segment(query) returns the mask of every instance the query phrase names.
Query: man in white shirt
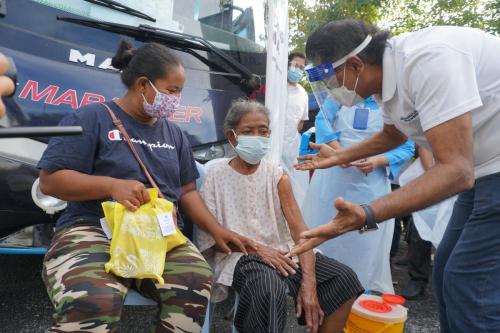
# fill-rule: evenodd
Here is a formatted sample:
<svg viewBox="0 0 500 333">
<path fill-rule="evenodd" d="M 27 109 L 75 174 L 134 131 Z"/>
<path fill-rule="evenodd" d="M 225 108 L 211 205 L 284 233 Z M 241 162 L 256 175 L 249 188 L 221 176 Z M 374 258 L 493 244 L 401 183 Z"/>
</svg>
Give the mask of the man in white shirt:
<svg viewBox="0 0 500 333">
<path fill-rule="evenodd" d="M 289 56 L 289 61 L 287 77 L 287 86 L 288 100 L 286 114 L 286 119 L 284 133 L 284 137 L 283 160 L 287 167 L 291 169 L 296 162 L 300 143 L 300 131 L 302 130 L 305 120 L 308 120 L 308 95 L 304 88 L 299 83 L 304 76 L 305 56 L 302 52 L 292 52 Z"/>
<path fill-rule="evenodd" d="M 299 83 L 304 76 L 305 56 L 302 52 L 291 52 L 289 56 L 287 79 L 287 87 L 288 99 L 284 130 L 282 160 L 282 164 L 285 169 L 291 178 L 292 185 L 297 202 L 301 206 L 305 193 L 308 182 L 308 178 L 307 174 L 300 172 L 295 172 L 293 166 L 297 161 L 301 137 L 299 132 L 302 130 L 305 120 L 308 120 L 308 95 L 304 88 Z"/>
<path fill-rule="evenodd" d="M 308 73 L 313 89 L 325 91 L 343 104 L 350 104 L 375 93 L 384 104 L 385 122 L 383 130 L 360 144 L 338 152 L 327 145 L 311 145 L 321 150 L 318 154 L 309 156 L 296 168 L 305 170 L 340 165 L 392 149 L 410 137 L 419 145 L 431 149 L 436 163 L 421 176 L 398 190 L 367 205 L 358 206 L 339 198 L 334 202 L 339 213 L 330 223 L 303 234 L 305 241 L 291 252 L 296 254 L 348 231 L 358 229 L 368 230 L 376 228 L 376 222 L 411 213 L 459 193 L 450 222 L 436 254 L 433 279 L 439 306 L 442 333 L 500 332 L 500 65 L 500 38 L 475 29 L 458 27 L 433 27 L 390 38 L 390 34 L 364 22 L 355 20 L 344 20 L 327 23 L 309 37 L 306 48 L 307 56 L 316 66 Z"/>
</svg>

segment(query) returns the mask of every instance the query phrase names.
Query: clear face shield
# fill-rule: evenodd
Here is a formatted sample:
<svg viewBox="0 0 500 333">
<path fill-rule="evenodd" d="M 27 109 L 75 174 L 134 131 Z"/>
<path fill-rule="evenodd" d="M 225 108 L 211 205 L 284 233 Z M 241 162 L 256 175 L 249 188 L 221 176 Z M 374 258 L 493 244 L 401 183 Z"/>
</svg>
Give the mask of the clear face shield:
<svg viewBox="0 0 500 333">
<path fill-rule="evenodd" d="M 365 49 L 372 39 L 372 35 L 368 35 L 363 42 L 352 51 L 340 59 L 334 62 L 329 62 L 317 65 L 316 66 L 310 65 L 305 68 L 306 75 L 321 112 L 324 112 L 325 103 L 329 98 L 337 101 L 336 95 L 338 95 L 338 90 L 341 89 L 348 90 L 343 86 L 344 82 L 338 82 L 336 75 L 336 70 L 350 58 L 356 55 Z M 339 101 L 342 105 L 342 101 Z"/>
<path fill-rule="evenodd" d="M 329 115 L 326 109 L 327 104 L 327 99 L 331 99 L 329 92 L 333 89 L 340 87 L 339 83 L 337 81 L 334 68 L 332 63 L 326 63 L 316 66 L 308 65 L 305 69 L 307 80 L 309 81 L 312 91 L 323 117 L 327 120 L 331 130 L 333 130 L 333 123 L 334 119 L 330 119 Z"/>
</svg>

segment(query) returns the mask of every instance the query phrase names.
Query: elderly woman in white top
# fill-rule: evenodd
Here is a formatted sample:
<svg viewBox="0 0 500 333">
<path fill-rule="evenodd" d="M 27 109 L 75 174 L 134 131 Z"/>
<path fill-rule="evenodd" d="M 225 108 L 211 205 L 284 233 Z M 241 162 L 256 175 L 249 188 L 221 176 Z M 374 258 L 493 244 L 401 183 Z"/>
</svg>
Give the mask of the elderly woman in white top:
<svg viewBox="0 0 500 333">
<path fill-rule="evenodd" d="M 296 258 L 290 259 L 286 255 L 298 239 L 301 232 L 307 230 L 296 202 L 287 176 L 280 166 L 263 159 L 269 147 L 269 111 L 262 105 L 256 102 L 240 101 L 233 104 L 227 115 L 225 125 L 227 137 L 238 155 L 231 159 L 223 159 L 209 166 L 201 194 L 209 209 L 223 226 L 254 240 L 257 250 L 247 256 L 235 249 L 230 255 L 219 250 L 210 235 L 202 232 L 199 236 L 200 249 L 214 269 L 216 285 L 212 300 L 219 301 L 225 298 L 227 288 L 232 286 L 240 295 L 235 322 L 236 329 L 241 332 L 283 332 L 286 321 L 286 294 L 291 295 L 295 300 L 299 323 L 306 323 L 311 332 L 341 332 L 354 300 L 363 290 L 354 272 L 346 266 L 332 259 L 309 251 Z"/>
</svg>

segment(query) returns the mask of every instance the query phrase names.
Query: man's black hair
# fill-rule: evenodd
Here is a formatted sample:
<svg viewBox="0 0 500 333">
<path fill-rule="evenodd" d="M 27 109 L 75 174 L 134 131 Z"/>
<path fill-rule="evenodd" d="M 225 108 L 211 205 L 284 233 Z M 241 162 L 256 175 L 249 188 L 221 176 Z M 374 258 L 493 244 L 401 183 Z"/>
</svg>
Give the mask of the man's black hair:
<svg viewBox="0 0 500 333">
<path fill-rule="evenodd" d="M 297 57 L 301 58 L 305 60 L 306 60 L 306 55 L 302 52 L 298 51 L 294 51 L 290 53 L 288 57 L 288 63 L 290 64 L 293 59 Z"/>
<path fill-rule="evenodd" d="M 383 55 L 388 39 L 391 35 L 389 31 L 381 30 L 377 27 L 360 20 L 348 19 L 329 22 L 321 26 L 308 37 L 306 45 L 306 52 L 307 58 L 315 64 L 327 62 L 333 62 L 343 57 L 353 50 L 363 42 L 368 35 L 372 35 L 372 40 L 364 50 L 357 55 L 359 57 L 368 64 L 377 65 L 382 65 Z"/>
</svg>

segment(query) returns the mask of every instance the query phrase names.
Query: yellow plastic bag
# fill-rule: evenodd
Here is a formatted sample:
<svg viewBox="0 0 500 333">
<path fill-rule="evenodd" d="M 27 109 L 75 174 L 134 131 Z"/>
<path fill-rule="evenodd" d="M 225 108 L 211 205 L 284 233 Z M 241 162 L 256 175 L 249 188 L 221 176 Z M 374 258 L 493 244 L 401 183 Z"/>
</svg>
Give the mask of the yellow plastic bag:
<svg viewBox="0 0 500 333">
<path fill-rule="evenodd" d="M 102 203 L 106 221 L 112 233 L 110 252 L 110 260 L 105 265 L 105 270 L 121 277 L 142 279 L 147 278 L 156 279 L 159 283 L 164 284 L 162 276 L 164 270 L 166 253 L 178 246 L 186 243 L 186 238 L 176 226 L 174 234 L 163 237 L 158 220 L 159 216 L 173 213 L 173 203 L 164 199 L 158 198 L 158 189 L 148 189 L 151 200 L 142 206 L 134 212 L 127 210 L 121 203 L 107 201 Z"/>
</svg>

